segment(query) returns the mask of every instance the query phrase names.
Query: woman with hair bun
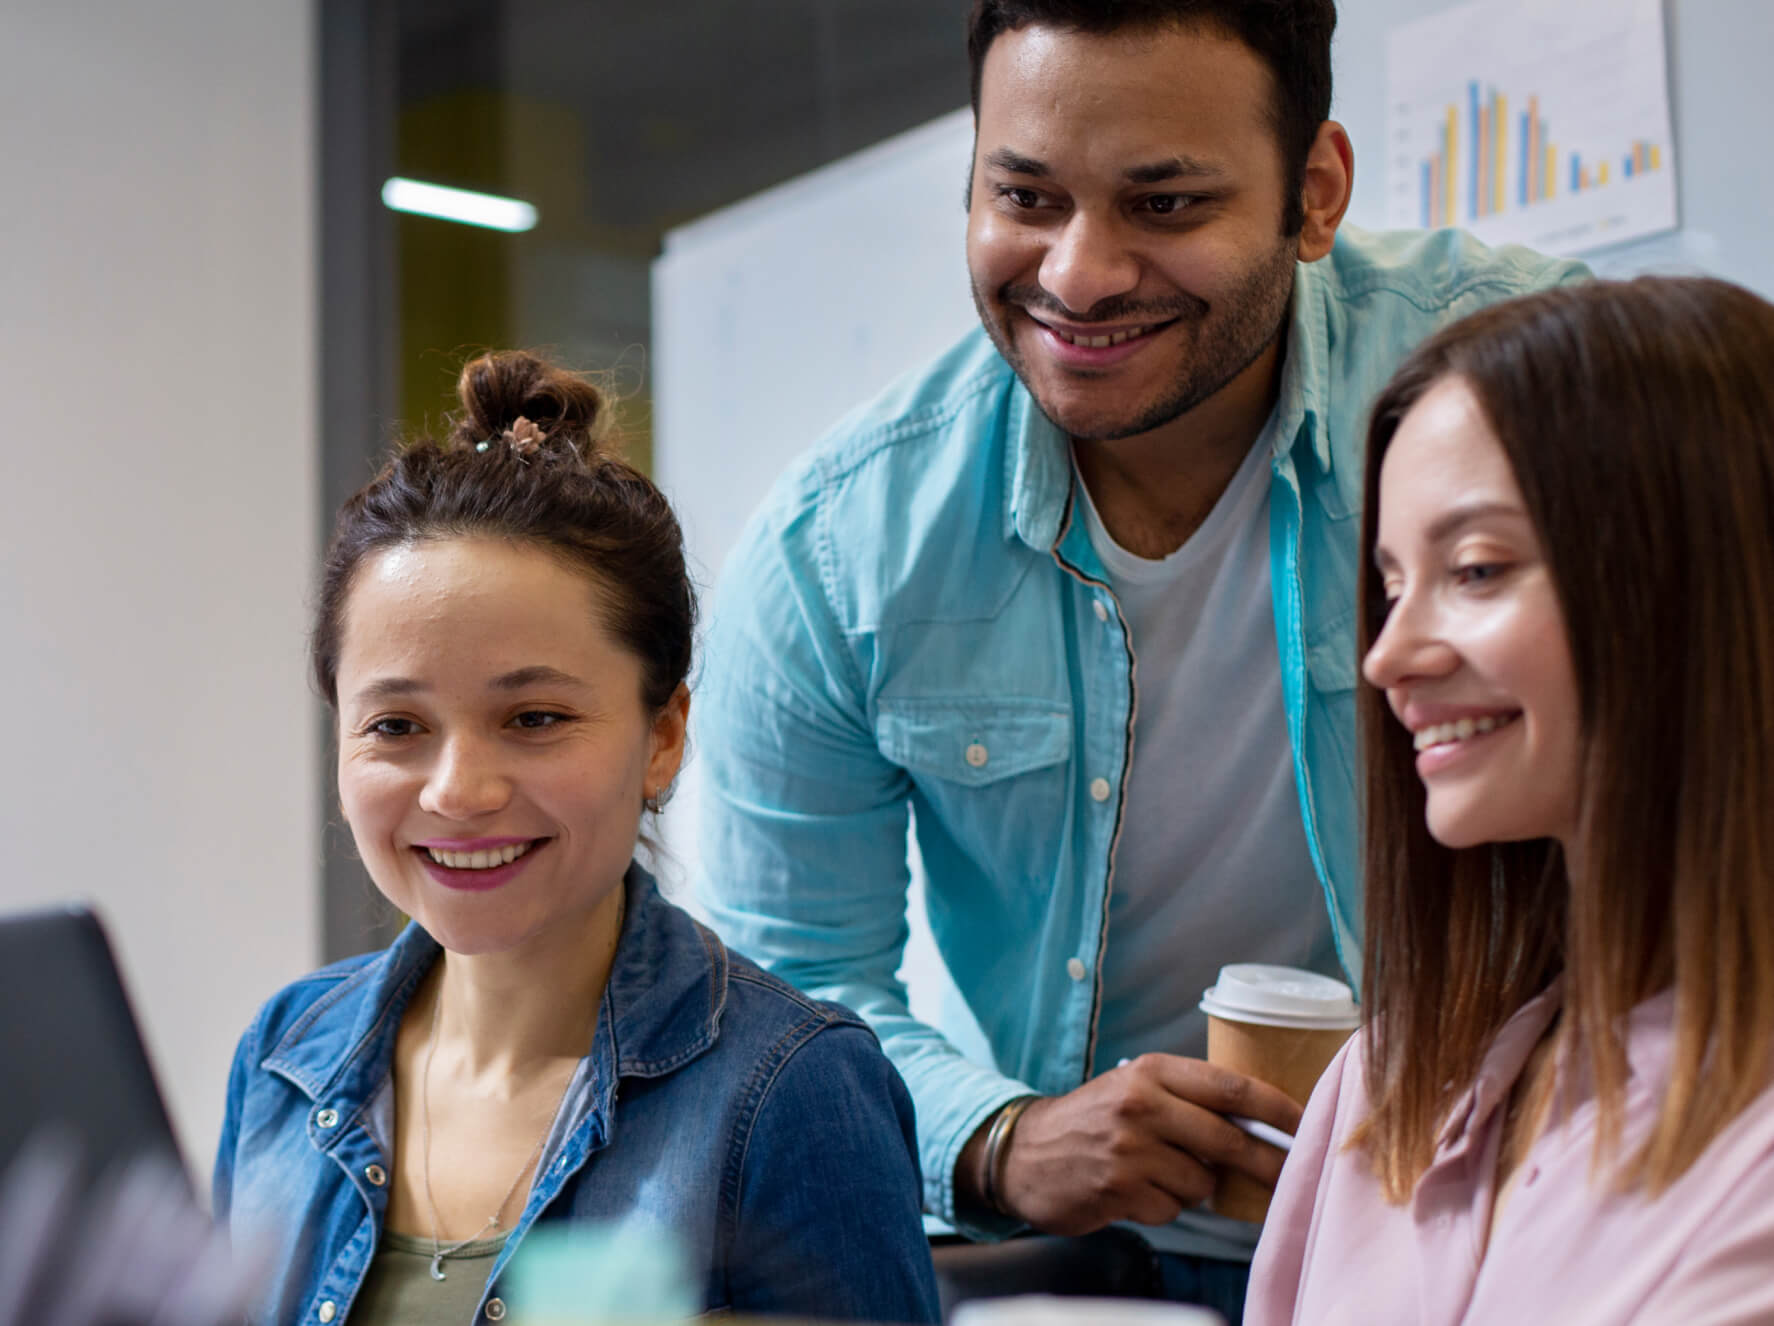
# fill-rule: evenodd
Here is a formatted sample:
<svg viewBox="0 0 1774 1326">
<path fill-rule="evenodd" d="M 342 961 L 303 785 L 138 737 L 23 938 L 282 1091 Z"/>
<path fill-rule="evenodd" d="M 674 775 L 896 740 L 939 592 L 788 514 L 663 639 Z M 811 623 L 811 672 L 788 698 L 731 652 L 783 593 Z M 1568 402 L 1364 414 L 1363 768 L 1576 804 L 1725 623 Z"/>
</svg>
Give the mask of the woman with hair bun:
<svg viewBox="0 0 1774 1326">
<path fill-rule="evenodd" d="M 238 1240 L 276 1252 L 255 1316 L 265 1323 L 498 1322 L 506 1316 L 502 1277 L 529 1230 L 550 1222 L 606 1222 L 665 1233 L 698 1261 L 703 1310 L 914 1322 L 937 1319 L 935 1288 L 922 1227 L 910 1097 L 863 1022 L 767 976 L 666 900 L 632 856 L 644 816 L 667 796 L 684 754 L 695 605 L 676 519 L 653 483 L 599 445 L 609 411 L 596 387 L 528 355 L 504 352 L 470 362 L 458 383 L 463 410 L 447 440 L 407 445 L 341 509 L 325 561 L 312 639 L 313 674 L 336 719 L 339 800 L 370 878 L 412 922 L 388 949 L 323 968 L 272 997 L 244 1034 L 234 1061 L 214 1185 L 215 1213 Z"/>
<path fill-rule="evenodd" d="M 1407 361 L 1376 403 L 1368 443 L 1362 601 L 1367 961 L 1363 1027 L 1317 1085 L 1284 1169 L 1255 1260 L 1246 1323 L 1774 1323 L 1774 374 L 1774 305 L 1721 280 L 1648 278 L 1559 289 L 1487 309 L 1437 335 Z"/>
</svg>

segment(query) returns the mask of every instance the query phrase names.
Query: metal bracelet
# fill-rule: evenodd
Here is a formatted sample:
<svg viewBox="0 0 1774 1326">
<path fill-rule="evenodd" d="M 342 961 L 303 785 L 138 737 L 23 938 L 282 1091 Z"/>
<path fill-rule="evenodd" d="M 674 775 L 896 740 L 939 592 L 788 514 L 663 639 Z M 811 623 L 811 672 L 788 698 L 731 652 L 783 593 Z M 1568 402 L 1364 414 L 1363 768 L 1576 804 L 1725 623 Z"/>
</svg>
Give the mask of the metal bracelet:
<svg viewBox="0 0 1774 1326">
<path fill-rule="evenodd" d="M 981 1195 L 986 1206 L 997 1214 L 1007 1216 L 1012 1214 L 1002 1206 L 1000 1195 L 1001 1173 L 1006 1160 L 1010 1135 L 1021 1114 L 1041 1096 L 1025 1095 L 1007 1102 L 993 1118 L 986 1135 L 982 1164 Z"/>
</svg>

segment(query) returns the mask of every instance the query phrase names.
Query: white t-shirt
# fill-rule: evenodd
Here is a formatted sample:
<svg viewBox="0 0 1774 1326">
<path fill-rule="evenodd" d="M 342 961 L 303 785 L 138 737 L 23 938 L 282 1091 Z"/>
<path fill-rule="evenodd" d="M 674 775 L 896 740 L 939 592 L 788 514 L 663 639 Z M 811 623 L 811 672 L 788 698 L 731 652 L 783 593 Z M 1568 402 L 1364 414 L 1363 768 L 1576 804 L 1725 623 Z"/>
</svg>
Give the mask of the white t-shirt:
<svg viewBox="0 0 1774 1326">
<path fill-rule="evenodd" d="M 1305 839 L 1285 719 L 1270 581 L 1268 446 L 1265 439 L 1254 447 L 1207 518 L 1178 551 L 1158 561 L 1138 557 L 1113 542 L 1079 477 L 1080 511 L 1128 625 L 1134 664 L 1135 712 L 1131 772 L 1112 874 L 1095 1071 L 1150 1050 L 1205 1057 L 1207 1023 L 1196 1002 L 1224 963 L 1266 961 L 1341 976 L 1326 907 Z M 1256 1227 L 1188 1211 L 1178 1224 L 1158 1230 L 1135 1226 L 1162 1249 L 1247 1259 Z"/>
</svg>

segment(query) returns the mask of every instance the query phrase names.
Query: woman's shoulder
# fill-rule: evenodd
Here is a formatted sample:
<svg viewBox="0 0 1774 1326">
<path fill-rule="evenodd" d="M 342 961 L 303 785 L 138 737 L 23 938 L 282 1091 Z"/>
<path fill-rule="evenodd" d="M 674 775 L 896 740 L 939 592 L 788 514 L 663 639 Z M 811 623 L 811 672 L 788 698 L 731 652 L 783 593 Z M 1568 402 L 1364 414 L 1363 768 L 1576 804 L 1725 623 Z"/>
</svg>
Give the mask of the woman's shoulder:
<svg viewBox="0 0 1774 1326">
<path fill-rule="evenodd" d="M 650 874 L 631 866 L 629 918 L 606 991 L 619 1058 L 617 1072 L 656 1076 L 666 1068 L 703 1060 L 702 1073 L 717 1072 L 751 1080 L 811 1048 L 816 1057 L 834 1053 L 883 1056 L 870 1028 L 852 1010 L 810 996 L 764 970 L 722 940 L 716 932 L 660 892 Z"/>
<path fill-rule="evenodd" d="M 1365 1064 L 1365 1045 L 1369 1033 L 1365 1027 L 1348 1035 L 1319 1075 L 1303 1108 L 1330 1117 L 1339 1117 L 1352 1111 L 1365 1115 L 1368 1104 Z"/>
<path fill-rule="evenodd" d="M 242 1050 L 249 1044 L 265 1048 L 272 1047 L 337 1015 L 354 1018 L 358 995 L 374 984 L 366 979 L 375 965 L 386 959 L 387 949 L 344 958 L 290 981 L 263 1002 L 242 1037 Z"/>
<path fill-rule="evenodd" d="M 1349 1037 L 1321 1075 L 1306 1104 L 1288 1162 L 1296 1168 L 1326 1168 L 1340 1159 L 1350 1133 L 1366 1119 L 1371 1109 L 1367 1089 L 1364 1057 L 1365 1029 Z"/>
<path fill-rule="evenodd" d="M 893 1099 L 905 1089 L 872 1028 L 855 1012 L 842 1005 L 813 997 L 765 970 L 742 954 L 723 946 L 726 962 L 725 999 L 717 1045 L 721 1058 L 749 1065 L 760 1105 L 768 1098 L 777 1104 L 806 1092 L 841 1094 L 848 1092 Z"/>
<path fill-rule="evenodd" d="M 874 1034 L 860 1016 L 845 1006 L 814 998 L 767 971 L 737 951 L 727 948 L 727 1012 L 722 1022 L 737 1021 L 747 1030 L 765 1035 L 810 1040 L 826 1032 L 848 1030 L 862 1033 L 861 1045 L 876 1044 Z M 824 1037 L 838 1050 L 853 1043 L 853 1036 Z"/>
<path fill-rule="evenodd" d="M 912 1154 L 913 1111 L 909 1093 L 873 1031 L 859 1015 L 842 1005 L 813 998 L 729 949 L 728 998 L 721 1025 L 720 1045 L 734 1064 L 745 1064 L 743 1099 L 754 1145 L 761 1136 L 775 1137 L 798 1151 L 814 1118 L 844 1120 L 826 1144 L 842 1154 L 874 1154 L 886 1148 L 896 1157 Z"/>
</svg>

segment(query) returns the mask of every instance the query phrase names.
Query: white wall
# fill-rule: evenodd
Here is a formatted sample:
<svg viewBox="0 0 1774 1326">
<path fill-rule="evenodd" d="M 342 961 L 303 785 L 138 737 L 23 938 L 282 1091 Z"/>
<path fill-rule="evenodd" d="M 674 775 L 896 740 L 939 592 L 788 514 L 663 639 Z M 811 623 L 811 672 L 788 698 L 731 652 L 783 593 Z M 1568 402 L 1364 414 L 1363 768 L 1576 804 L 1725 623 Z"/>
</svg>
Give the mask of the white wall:
<svg viewBox="0 0 1774 1326">
<path fill-rule="evenodd" d="M 215 1144 L 231 1047 L 259 999 L 314 961 L 318 947 L 317 720 L 303 677 L 304 601 L 316 544 L 313 17 L 310 0 L 6 0 L 0 55 L 0 485 L 0 750 L 0 909 L 80 896 L 96 898 L 107 917 L 190 1159 L 206 1174 Z"/>
</svg>

